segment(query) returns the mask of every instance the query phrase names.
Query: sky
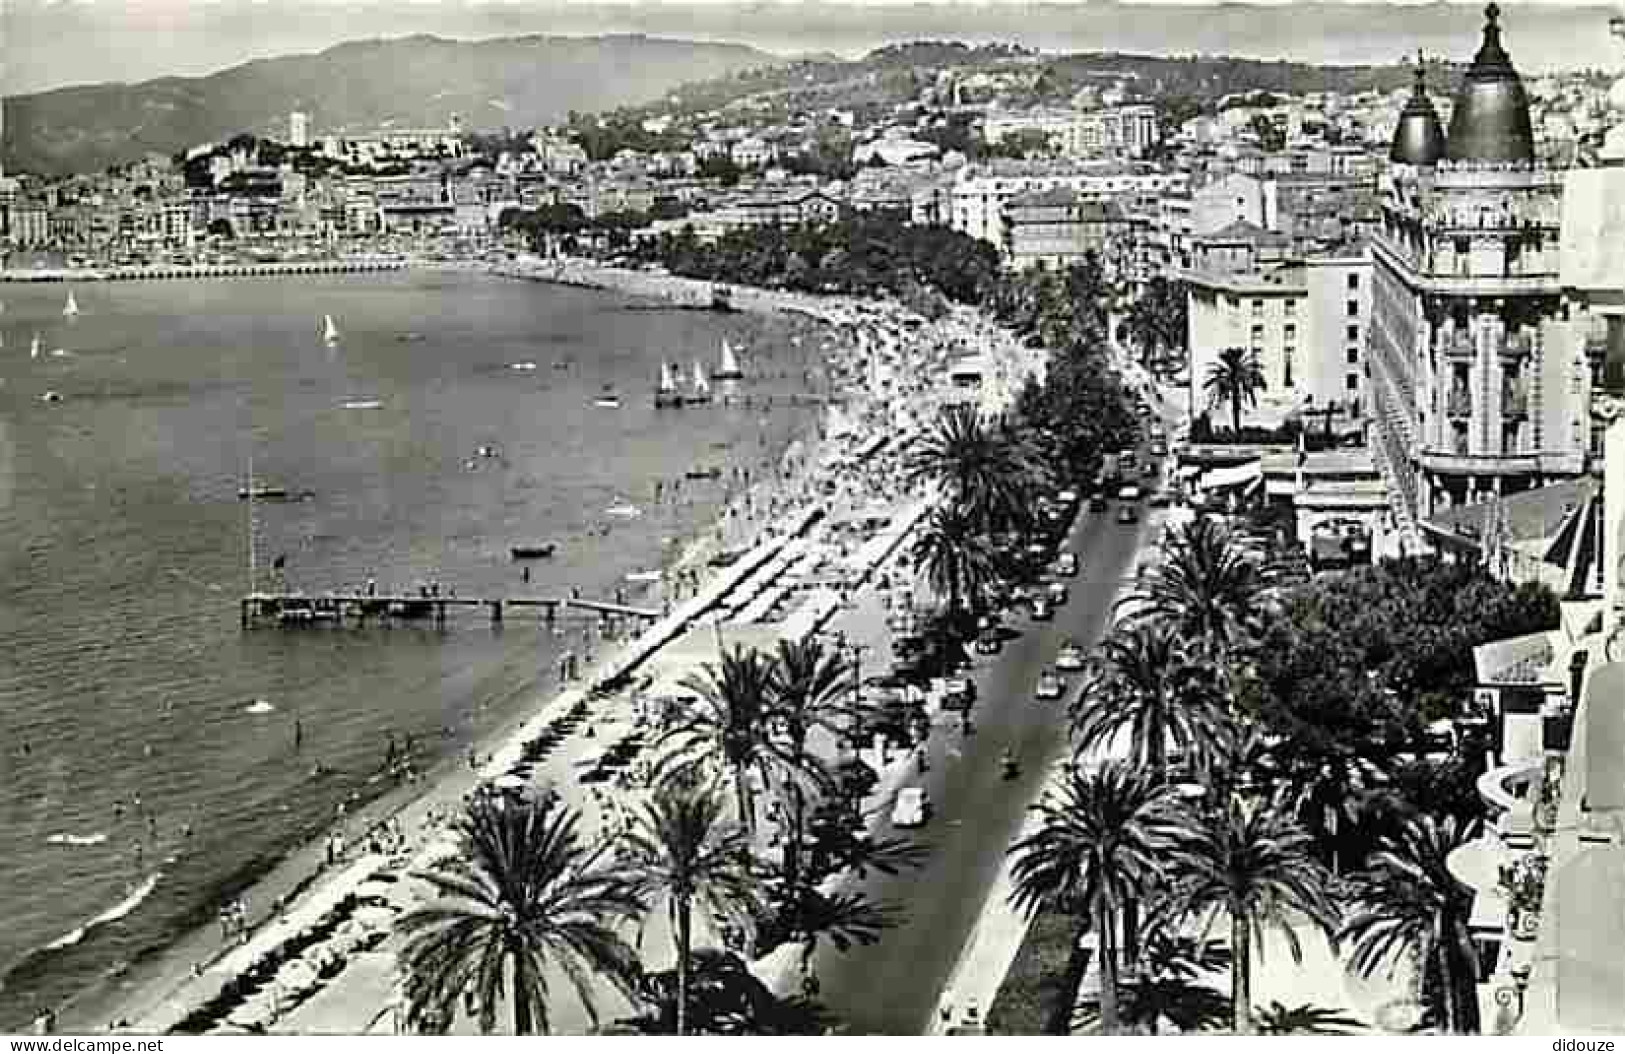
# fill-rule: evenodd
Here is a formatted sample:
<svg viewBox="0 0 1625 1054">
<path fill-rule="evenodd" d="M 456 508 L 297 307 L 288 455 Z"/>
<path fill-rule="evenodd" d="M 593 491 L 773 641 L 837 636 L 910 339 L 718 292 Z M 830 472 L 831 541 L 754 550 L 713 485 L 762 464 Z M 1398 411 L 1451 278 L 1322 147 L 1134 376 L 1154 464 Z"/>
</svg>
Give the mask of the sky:
<svg viewBox="0 0 1625 1054">
<path fill-rule="evenodd" d="M 1223 54 L 1317 62 L 1390 63 L 1423 48 L 1437 56 L 1466 62 L 1476 48 L 1482 18 L 1479 2 L 1286 2 L 1228 3 L 1181 0 L 1066 0 L 1031 4 L 999 0 L 435 0 L 0 0 L 0 91 L 17 94 L 74 84 L 200 75 L 256 58 L 324 49 L 342 41 L 424 33 L 466 39 L 532 34 L 581 35 L 615 32 L 751 44 L 776 54 L 835 53 L 854 57 L 885 43 L 914 39 L 1017 42 L 1049 51 L 1116 50 L 1171 54 Z M 1614 5 L 1585 6 L 1548 0 L 1502 0 L 1508 50 L 1525 73 L 1584 66 L 1625 70 L 1625 52 L 1606 30 Z"/>
</svg>

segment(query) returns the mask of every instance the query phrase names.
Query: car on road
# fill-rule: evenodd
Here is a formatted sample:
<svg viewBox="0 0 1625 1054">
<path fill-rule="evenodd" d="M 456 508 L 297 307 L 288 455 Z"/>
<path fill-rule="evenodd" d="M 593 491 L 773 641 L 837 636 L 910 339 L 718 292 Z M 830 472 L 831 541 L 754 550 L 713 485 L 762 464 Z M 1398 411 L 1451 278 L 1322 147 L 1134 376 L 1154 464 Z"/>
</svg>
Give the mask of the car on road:
<svg viewBox="0 0 1625 1054">
<path fill-rule="evenodd" d="M 1079 495 L 1077 491 L 1070 489 L 1066 489 L 1059 492 L 1056 496 L 1056 500 L 1064 506 L 1075 507 L 1079 501 Z"/>
<path fill-rule="evenodd" d="M 1153 493 L 1149 500 L 1149 505 L 1154 508 L 1166 508 L 1172 506 L 1172 496 L 1166 491 L 1159 490 Z"/>
<path fill-rule="evenodd" d="M 1053 571 L 1056 575 L 1064 577 L 1075 577 L 1078 572 L 1079 564 L 1077 554 L 1070 552 L 1063 552 L 1057 558 L 1053 566 Z"/>
<path fill-rule="evenodd" d="M 895 799 L 892 814 L 892 823 L 894 827 L 907 828 L 923 826 L 929 819 L 931 808 L 929 796 L 924 787 L 911 786 L 900 789 Z"/>
<path fill-rule="evenodd" d="M 943 684 L 944 696 L 942 705 L 943 709 L 953 711 L 969 710 L 975 703 L 977 696 L 976 686 L 969 678 L 961 677 L 947 678 Z"/>
<path fill-rule="evenodd" d="M 1075 672 L 1084 669 L 1086 664 L 1086 654 L 1083 648 L 1074 640 L 1065 641 L 1059 651 L 1055 660 L 1055 668 L 1060 671 L 1067 672 Z"/>
<path fill-rule="evenodd" d="M 1033 598 L 1030 604 L 1032 618 L 1037 621 L 1047 621 L 1053 617 L 1053 605 L 1047 596 L 1039 596 Z"/>
<path fill-rule="evenodd" d="M 1137 523 L 1139 519 L 1139 515 L 1137 507 L 1132 504 L 1123 504 L 1119 509 L 1117 517 L 1117 522 L 1121 524 L 1132 524 Z"/>
<path fill-rule="evenodd" d="M 1138 486 L 1130 484 L 1125 486 L 1120 489 L 1117 496 L 1120 501 L 1127 502 L 1136 502 L 1141 499 L 1142 494 L 1141 490 Z"/>
<path fill-rule="evenodd" d="M 1153 456 L 1160 457 L 1167 455 L 1167 445 L 1159 438 L 1154 440 L 1150 447 L 1150 452 Z"/>
<path fill-rule="evenodd" d="M 1090 511 L 1095 512 L 1099 512 L 1106 511 L 1109 506 L 1108 498 L 1103 491 L 1097 491 L 1090 496 L 1088 504 Z"/>
<path fill-rule="evenodd" d="M 1051 604 L 1058 607 L 1068 602 L 1069 592 L 1064 582 L 1054 581 L 1048 583 L 1045 588 L 1045 593 Z"/>
<path fill-rule="evenodd" d="M 1045 669 L 1039 676 L 1034 692 L 1035 698 L 1044 701 L 1051 701 L 1061 698 L 1064 692 L 1064 683 L 1054 670 Z"/>
<path fill-rule="evenodd" d="M 974 643 L 974 649 L 977 654 L 986 655 L 992 655 L 998 653 L 1002 645 L 1001 635 L 997 629 L 990 628 L 982 631 L 978 634 Z"/>
</svg>

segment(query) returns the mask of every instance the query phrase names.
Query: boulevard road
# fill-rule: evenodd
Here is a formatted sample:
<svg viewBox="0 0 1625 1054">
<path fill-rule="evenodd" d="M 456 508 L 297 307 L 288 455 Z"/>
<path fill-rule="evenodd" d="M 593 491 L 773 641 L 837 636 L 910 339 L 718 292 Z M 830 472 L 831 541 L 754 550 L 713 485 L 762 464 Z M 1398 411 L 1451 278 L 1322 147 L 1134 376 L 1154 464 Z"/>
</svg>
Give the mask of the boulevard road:
<svg viewBox="0 0 1625 1054">
<path fill-rule="evenodd" d="M 888 812 L 876 836 L 908 835 L 931 852 L 924 866 L 893 876 L 872 874 L 854 885 L 874 899 L 901 906 L 907 919 L 870 947 L 857 947 L 842 953 L 824 947 L 814 959 L 821 998 L 852 1034 L 925 1035 L 943 987 L 951 976 L 1028 806 L 1035 800 L 1049 768 L 1065 751 L 1066 704 L 1078 690 L 1081 674 L 1063 675 L 1068 689 L 1062 700 L 1036 701 L 1033 692 L 1041 671 L 1052 663 L 1063 639 L 1071 637 L 1090 650 L 1107 627 L 1118 591 L 1133 570 L 1139 544 L 1161 516 L 1143 505 L 1139 524 L 1118 524 L 1116 500 L 1106 512 L 1081 511 L 1062 549 L 1079 555 L 1079 576 L 1067 580 L 1070 597 L 1049 622 L 1032 622 L 1023 609 L 1006 624 L 1021 636 L 1006 640 L 998 655 L 977 657 L 973 677 L 979 690 L 970 735 L 961 734 L 958 714 L 944 712 L 935 716 L 927 772 L 909 783 L 926 787 L 935 811 L 925 826 L 910 832 L 892 830 Z M 1008 746 L 1021 760 L 1018 778 L 1005 780 L 1000 756 Z"/>
</svg>

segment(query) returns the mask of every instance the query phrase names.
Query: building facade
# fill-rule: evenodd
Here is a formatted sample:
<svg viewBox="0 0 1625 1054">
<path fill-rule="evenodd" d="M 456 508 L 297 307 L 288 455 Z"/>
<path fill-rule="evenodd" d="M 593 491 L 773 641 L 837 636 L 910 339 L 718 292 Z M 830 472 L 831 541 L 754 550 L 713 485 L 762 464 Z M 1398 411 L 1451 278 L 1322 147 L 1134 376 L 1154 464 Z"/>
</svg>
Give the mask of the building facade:
<svg viewBox="0 0 1625 1054">
<path fill-rule="evenodd" d="M 1373 322 L 1369 342 L 1371 389 L 1377 407 L 1371 439 L 1404 528 L 1440 508 L 1480 501 L 1586 472 L 1590 437 L 1591 364 L 1586 350 L 1594 324 L 1584 304 L 1565 294 L 1558 269 L 1564 174 L 1536 162 L 1524 87 L 1501 42 L 1498 7 L 1490 5 L 1481 46 L 1458 92 L 1448 135 L 1443 136 L 1421 83 L 1396 127 L 1389 170 L 1382 183 L 1381 219 L 1372 239 Z M 1420 535 L 1409 529 L 1407 539 L 1420 545 Z"/>
</svg>

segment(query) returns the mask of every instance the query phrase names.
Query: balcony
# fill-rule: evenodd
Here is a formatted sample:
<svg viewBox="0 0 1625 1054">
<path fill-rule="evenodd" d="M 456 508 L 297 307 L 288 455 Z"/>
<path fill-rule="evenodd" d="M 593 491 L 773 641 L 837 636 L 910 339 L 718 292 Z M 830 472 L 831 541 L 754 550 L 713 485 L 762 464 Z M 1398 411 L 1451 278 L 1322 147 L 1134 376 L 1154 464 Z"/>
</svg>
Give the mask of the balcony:
<svg viewBox="0 0 1625 1054">
<path fill-rule="evenodd" d="M 1474 358 L 1476 351 L 1475 343 L 1470 337 L 1464 334 L 1452 334 L 1439 338 L 1439 346 L 1441 351 L 1447 359 L 1470 361 Z"/>
<path fill-rule="evenodd" d="M 1422 467 L 1429 471 L 1450 475 L 1487 476 L 1526 474 L 1578 475 L 1584 470 L 1584 455 L 1579 453 L 1569 454 L 1544 453 L 1530 454 L 1464 454 L 1434 450 L 1424 450 L 1419 458 Z"/>
<path fill-rule="evenodd" d="M 1461 419 L 1471 418 L 1472 412 L 1472 402 L 1470 393 L 1464 390 L 1451 391 L 1446 401 L 1445 412 L 1447 417 Z"/>
<path fill-rule="evenodd" d="M 1502 414 L 1504 418 L 1527 418 L 1529 414 L 1528 395 L 1526 391 L 1520 389 L 1502 392 Z"/>
</svg>

